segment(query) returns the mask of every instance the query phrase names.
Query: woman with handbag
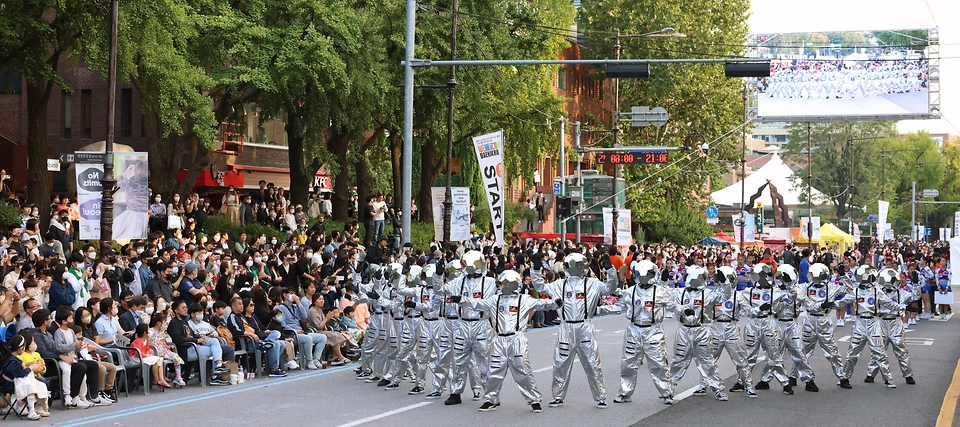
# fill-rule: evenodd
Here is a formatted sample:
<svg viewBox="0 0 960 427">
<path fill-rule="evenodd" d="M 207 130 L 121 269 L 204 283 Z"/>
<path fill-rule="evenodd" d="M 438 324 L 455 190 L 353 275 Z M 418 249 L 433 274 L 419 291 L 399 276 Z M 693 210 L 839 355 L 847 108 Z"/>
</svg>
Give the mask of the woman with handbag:
<svg viewBox="0 0 960 427">
<path fill-rule="evenodd" d="M 239 211 L 239 198 L 234 187 L 232 185 L 228 187 L 227 194 L 223 196 L 220 211 L 223 214 L 234 224 L 240 224 Z"/>
<path fill-rule="evenodd" d="M 334 307 L 325 313 L 323 309 L 325 301 L 324 297 L 322 293 L 317 293 L 313 295 L 312 304 L 303 323 L 308 328 L 326 336 L 327 340 L 327 346 L 330 348 L 333 355 L 332 366 L 338 366 L 347 363 L 351 363 L 351 361 L 343 356 L 341 349 L 348 341 L 348 335 L 344 332 L 334 331 L 327 327 L 329 321 L 338 317 L 339 310 Z"/>
<path fill-rule="evenodd" d="M 186 211 L 183 203 L 180 202 L 180 194 L 174 193 L 173 202 L 167 205 L 167 221 L 166 228 L 169 230 L 180 229 L 184 229 L 184 215 Z"/>
</svg>

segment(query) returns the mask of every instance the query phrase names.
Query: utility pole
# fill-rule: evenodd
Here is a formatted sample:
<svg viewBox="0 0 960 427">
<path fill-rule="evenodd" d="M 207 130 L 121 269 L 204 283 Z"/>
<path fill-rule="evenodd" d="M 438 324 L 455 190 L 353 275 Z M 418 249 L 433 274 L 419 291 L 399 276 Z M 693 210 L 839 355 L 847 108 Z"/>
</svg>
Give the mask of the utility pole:
<svg viewBox="0 0 960 427">
<path fill-rule="evenodd" d="M 118 0 L 111 0 L 109 61 L 108 70 L 108 98 L 107 131 L 104 160 L 104 175 L 101 180 L 102 190 L 100 227 L 100 250 L 101 254 L 105 253 L 106 249 L 111 248 L 113 235 L 113 196 L 115 191 L 116 181 L 114 170 L 114 156 L 113 149 L 115 129 L 115 98 L 117 77 L 116 73 L 117 61 L 118 15 Z"/>
<path fill-rule="evenodd" d="M 445 194 L 443 204 L 443 242 L 450 244 L 451 236 L 452 200 L 451 178 L 452 172 L 453 142 L 454 133 L 455 91 L 457 85 L 456 76 L 456 66 L 451 66 L 447 84 L 448 90 L 447 145 L 446 177 Z M 453 0 L 453 4 L 451 30 L 451 61 L 456 60 L 457 24 L 459 0 Z"/>
<path fill-rule="evenodd" d="M 576 184 L 581 190 L 581 201 L 578 205 L 578 212 L 576 212 L 575 227 L 575 236 L 577 244 L 581 243 L 581 219 L 579 211 L 579 206 L 583 204 L 582 197 L 582 177 L 580 156 L 583 156 L 580 152 L 580 127 L 581 123 L 578 121 L 574 123 L 574 148 L 577 153 L 576 172 L 576 178 L 577 182 Z"/>
<path fill-rule="evenodd" d="M 559 160 L 559 171 L 561 182 L 560 196 L 566 196 L 566 169 L 565 146 L 565 118 L 561 116 L 559 121 L 560 123 L 560 137 Z M 559 227 L 561 246 L 566 239 L 566 223 L 565 219 L 558 218 Z M 555 213 L 555 217 L 558 211 L 557 196 L 555 195 L 554 199 Z"/>
<path fill-rule="evenodd" d="M 812 253 L 813 246 L 812 239 L 813 241 L 812 232 L 812 201 L 811 197 L 812 179 L 812 158 L 811 125 L 808 121 L 807 126 L 807 190 L 808 218 L 807 223 L 808 239 L 808 247 Z"/>
<path fill-rule="evenodd" d="M 740 219 L 741 223 L 740 230 L 740 240 L 739 251 L 743 254 L 745 243 L 746 211 L 745 202 L 745 187 L 746 183 L 745 168 L 746 144 L 746 125 L 743 126 L 741 137 L 741 205 L 740 203 L 741 213 Z M 748 88 L 747 83 L 744 84 L 743 93 L 744 117 L 745 121 L 749 120 L 748 115 Z"/>
<path fill-rule="evenodd" d="M 405 60 L 403 65 L 405 69 L 404 86 L 404 111 L 402 169 L 402 211 L 406 213 L 402 218 L 402 230 L 407 231 L 402 234 L 402 244 L 410 241 L 411 223 L 412 175 L 413 134 L 414 92 L 414 71 L 413 62 L 415 58 L 415 30 L 416 0 L 407 0 L 405 47 Z"/>
<path fill-rule="evenodd" d="M 611 242 L 612 246 L 617 247 L 618 243 L 619 202 L 618 185 L 622 166 L 618 164 L 614 166 L 614 178 L 613 182 L 614 196 L 614 202 L 612 212 L 612 237 Z M 613 123 L 613 148 L 619 147 L 619 134 L 620 130 L 619 117 L 620 112 L 619 101 L 619 87 L 620 79 L 616 78 L 614 84 L 614 104 L 612 121 Z M 620 59 L 621 48 L 620 41 L 620 30 L 616 29 L 614 51 L 616 60 Z"/>
<path fill-rule="evenodd" d="M 912 182 L 911 201 L 911 236 L 912 240 L 917 240 L 916 231 L 916 223 L 915 219 L 916 215 L 916 181 Z"/>
</svg>

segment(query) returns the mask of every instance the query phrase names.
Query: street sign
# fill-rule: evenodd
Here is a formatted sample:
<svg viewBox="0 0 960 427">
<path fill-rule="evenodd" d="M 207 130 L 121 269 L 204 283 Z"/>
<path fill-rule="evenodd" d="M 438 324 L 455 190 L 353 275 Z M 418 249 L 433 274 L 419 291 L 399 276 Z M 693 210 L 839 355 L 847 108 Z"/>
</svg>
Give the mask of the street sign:
<svg viewBox="0 0 960 427">
<path fill-rule="evenodd" d="M 594 214 L 581 214 L 580 217 L 581 221 L 595 221 L 596 219 L 596 215 Z"/>
<path fill-rule="evenodd" d="M 621 164 L 667 164 L 669 157 L 666 151 L 660 151 L 658 152 L 635 152 L 613 153 L 597 153 L 596 158 L 597 164 L 610 164 L 614 165 Z"/>
<path fill-rule="evenodd" d="M 715 219 L 718 218 L 719 212 L 717 207 L 715 206 L 709 206 L 706 210 L 706 214 L 707 218 L 711 219 Z"/>
<path fill-rule="evenodd" d="M 556 195 L 560 195 L 562 186 L 561 183 L 557 182 L 556 181 L 553 185 L 553 193 Z"/>
<path fill-rule="evenodd" d="M 575 202 L 581 202 L 583 198 L 583 186 L 569 186 L 571 199 Z"/>
<path fill-rule="evenodd" d="M 879 221 L 879 216 L 877 215 L 869 215 L 868 218 L 869 221 Z"/>
<path fill-rule="evenodd" d="M 61 153 L 58 160 L 63 163 L 78 163 L 101 164 L 104 162 L 105 153 Z"/>
<path fill-rule="evenodd" d="M 57 159 L 47 159 L 47 171 L 50 172 L 58 172 L 61 170 L 60 165 L 60 161 Z"/>
<path fill-rule="evenodd" d="M 630 113 L 620 113 L 621 117 L 621 121 L 627 121 L 631 126 L 644 127 L 650 125 L 657 127 L 663 126 L 668 121 L 668 112 L 662 107 L 655 107 L 651 109 L 647 106 L 633 106 Z"/>
<path fill-rule="evenodd" d="M 935 189 L 924 189 L 922 192 L 922 197 L 927 198 L 934 198 L 939 196 L 939 191 Z"/>
<path fill-rule="evenodd" d="M 707 218 L 707 221 L 705 221 L 709 224 L 714 225 L 719 223 L 719 218 L 713 217 L 715 218 Z"/>
</svg>

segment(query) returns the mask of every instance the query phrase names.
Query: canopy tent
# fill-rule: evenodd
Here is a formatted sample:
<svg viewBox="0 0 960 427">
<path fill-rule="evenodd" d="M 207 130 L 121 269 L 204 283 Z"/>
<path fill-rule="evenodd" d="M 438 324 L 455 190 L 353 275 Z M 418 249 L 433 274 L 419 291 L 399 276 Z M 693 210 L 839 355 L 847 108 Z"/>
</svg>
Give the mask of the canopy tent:
<svg viewBox="0 0 960 427">
<path fill-rule="evenodd" d="M 855 246 L 854 237 L 846 233 L 834 225 L 828 223 L 820 226 L 820 239 L 814 239 L 813 243 L 821 246 L 834 247 L 842 251 L 850 250 Z M 801 235 L 795 242 L 800 243 L 807 243 L 805 236 Z"/>
<path fill-rule="evenodd" d="M 702 239 L 699 242 L 699 244 L 710 245 L 729 245 L 730 242 L 719 238 L 710 236 Z"/>
<path fill-rule="evenodd" d="M 727 206 L 739 205 L 741 201 L 748 202 L 750 198 L 760 187 L 769 182 L 775 186 L 782 197 L 786 206 L 796 206 L 801 205 L 801 195 L 806 195 L 807 187 L 796 180 L 796 188 L 791 178 L 794 174 L 790 167 L 786 165 L 778 154 L 774 153 L 769 161 L 743 180 L 727 187 L 711 193 L 711 198 L 715 204 Z M 828 200 L 826 196 L 815 188 L 810 188 L 813 203 L 819 205 Z M 757 200 L 767 204 L 772 201 L 769 186 L 763 189 L 761 196 Z"/>
<path fill-rule="evenodd" d="M 787 243 L 787 240 L 781 237 L 774 236 L 770 236 L 762 239 L 764 246 L 773 250 L 781 250 L 785 248 Z"/>
<path fill-rule="evenodd" d="M 736 240 L 734 237 L 724 232 L 717 232 L 715 236 L 716 238 L 730 242 L 735 242 Z"/>
</svg>

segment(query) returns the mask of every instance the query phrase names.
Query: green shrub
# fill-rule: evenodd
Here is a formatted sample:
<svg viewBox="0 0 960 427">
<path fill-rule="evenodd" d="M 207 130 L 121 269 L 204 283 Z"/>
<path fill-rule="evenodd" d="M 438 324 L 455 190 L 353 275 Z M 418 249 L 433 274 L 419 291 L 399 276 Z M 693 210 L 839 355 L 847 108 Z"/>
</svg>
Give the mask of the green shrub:
<svg viewBox="0 0 960 427">
<path fill-rule="evenodd" d="M 21 223 L 21 218 L 20 213 L 16 206 L 5 203 L 0 203 L 0 225 L 5 233 L 10 230 L 10 228 Z"/>
</svg>

